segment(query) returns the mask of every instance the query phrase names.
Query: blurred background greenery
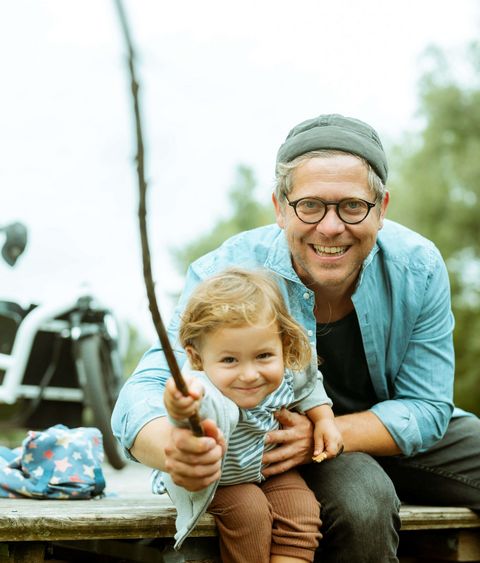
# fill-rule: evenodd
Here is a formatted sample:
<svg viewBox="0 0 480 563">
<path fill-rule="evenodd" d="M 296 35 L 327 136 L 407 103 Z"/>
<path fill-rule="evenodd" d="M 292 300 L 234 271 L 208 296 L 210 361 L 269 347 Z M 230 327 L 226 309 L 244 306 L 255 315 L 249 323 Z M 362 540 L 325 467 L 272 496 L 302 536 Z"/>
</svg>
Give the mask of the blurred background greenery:
<svg viewBox="0 0 480 563">
<path fill-rule="evenodd" d="M 449 60 L 446 53 L 432 47 L 426 55 L 431 67 L 423 76 L 419 84 L 419 115 L 423 121 L 422 131 L 414 136 L 406 135 L 392 152 L 392 168 L 394 172 L 390 186 L 392 194 L 391 218 L 403 223 L 434 241 L 445 259 L 449 270 L 452 292 L 452 304 L 456 321 L 454 336 L 456 355 L 456 375 L 455 398 L 458 405 L 480 415 L 480 234 L 480 43 L 474 42 L 467 46 L 461 59 Z"/>
<path fill-rule="evenodd" d="M 456 322 L 454 337 L 456 353 L 456 371 L 455 400 L 458 406 L 480 415 L 480 161 L 480 44 L 472 41 L 461 56 L 450 60 L 447 53 L 436 47 L 430 47 L 424 54 L 425 71 L 418 84 L 419 100 L 418 117 L 421 125 L 418 131 L 405 133 L 395 144 L 386 147 L 390 162 L 390 178 L 388 186 L 391 196 L 388 216 L 420 233 L 435 242 L 444 257 L 449 271 L 452 291 L 452 304 Z M 270 201 L 259 201 L 255 195 L 256 185 L 254 171 L 246 165 L 238 165 L 236 179 L 229 192 L 230 214 L 214 225 L 212 229 L 186 246 L 172 249 L 172 257 L 182 275 L 193 260 L 215 248 L 231 235 L 244 230 L 270 223 L 275 219 Z"/>
</svg>

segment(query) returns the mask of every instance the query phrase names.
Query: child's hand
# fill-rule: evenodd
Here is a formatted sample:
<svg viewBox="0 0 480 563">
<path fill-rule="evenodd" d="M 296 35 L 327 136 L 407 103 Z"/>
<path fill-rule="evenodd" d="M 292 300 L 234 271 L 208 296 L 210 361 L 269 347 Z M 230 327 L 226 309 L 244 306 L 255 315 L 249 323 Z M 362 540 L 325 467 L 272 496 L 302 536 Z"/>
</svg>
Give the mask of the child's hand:
<svg viewBox="0 0 480 563">
<path fill-rule="evenodd" d="M 176 420 L 183 420 L 188 418 L 199 410 L 200 405 L 200 401 L 203 395 L 203 387 L 199 379 L 192 377 L 186 377 L 185 380 L 189 391 L 189 395 L 185 396 L 178 390 L 172 377 L 166 383 L 163 399 L 165 406 L 170 416 Z"/>
<path fill-rule="evenodd" d="M 340 454 L 343 450 L 343 441 L 342 436 L 333 418 L 324 418 L 315 423 L 314 432 L 314 445 L 313 460 L 317 462 L 323 461 L 326 459 L 333 458 Z"/>
</svg>

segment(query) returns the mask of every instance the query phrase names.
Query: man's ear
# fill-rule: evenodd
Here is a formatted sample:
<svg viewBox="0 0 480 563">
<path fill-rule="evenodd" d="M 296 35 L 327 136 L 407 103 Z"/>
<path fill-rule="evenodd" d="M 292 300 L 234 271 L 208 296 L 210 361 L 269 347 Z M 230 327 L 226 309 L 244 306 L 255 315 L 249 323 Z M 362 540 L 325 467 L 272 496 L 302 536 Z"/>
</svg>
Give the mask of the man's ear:
<svg viewBox="0 0 480 563">
<path fill-rule="evenodd" d="M 285 206 L 282 206 L 277 199 L 274 193 L 272 193 L 272 201 L 274 206 L 276 219 L 276 222 L 279 227 L 283 229 L 285 226 Z"/>
<path fill-rule="evenodd" d="M 389 202 L 389 192 L 387 191 L 386 190 L 385 195 L 381 206 L 380 213 L 379 230 L 383 228 L 383 225 L 386 212 Z"/>
<path fill-rule="evenodd" d="M 203 366 L 200 355 L 194 347 L 188 344 L 185 348 L 189 361 L 190 364 L 193 370 L 200 371 L 203 369 Z"/>
</svg>

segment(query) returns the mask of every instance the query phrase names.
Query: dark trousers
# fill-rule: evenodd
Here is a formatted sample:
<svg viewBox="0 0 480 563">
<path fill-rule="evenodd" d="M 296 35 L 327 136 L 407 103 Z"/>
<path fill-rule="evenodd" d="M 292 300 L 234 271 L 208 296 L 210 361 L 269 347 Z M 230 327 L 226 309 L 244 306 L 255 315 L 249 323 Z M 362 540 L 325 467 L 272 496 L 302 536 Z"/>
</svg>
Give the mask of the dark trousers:
<svg viewBox="0 0 480 563">
<path fill-rule="evenodd" d="M 330 563 L 384 563 L 397 562 L 398 532 L 400 525 L 399 512 L 400 500 L 407 503 L 446 506 L 464 506 L 480 511 L 480 420 L 475 417 L 461 417 L 452 420 L 444 437 L 427 452 L 410 457 L 375 457 L 362 453 L 346 453 L 333 460 L 319 464 L 309 464 L 301 468 L 301 473 L 321 504 L 322 532 L 323 538 L 317 551 L 317 560 Z"/>
</svg>

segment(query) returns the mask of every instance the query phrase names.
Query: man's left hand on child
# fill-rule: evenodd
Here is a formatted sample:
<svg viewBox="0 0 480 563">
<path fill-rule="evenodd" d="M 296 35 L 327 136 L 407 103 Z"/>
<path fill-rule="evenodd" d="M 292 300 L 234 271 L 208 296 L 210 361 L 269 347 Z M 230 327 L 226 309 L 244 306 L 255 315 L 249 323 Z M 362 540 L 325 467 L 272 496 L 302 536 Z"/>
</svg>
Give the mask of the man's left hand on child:
<svg viewBox="0 0 480 563">
<path fill-rule="evenodd" d="M 282 473 L 298 465 L 311 462 L 313 450 L 313 426 L 307 416 L 281 408 L 275 415 L 281 426 L 281 429 L 269 432 L 266 439 L 266 443 L 275 444 L 278 446 L 265 453 L 262 459 L 263 464 L 267 465 L 262 472 L 265 477 L 276 475 Z"/>
</svg>

